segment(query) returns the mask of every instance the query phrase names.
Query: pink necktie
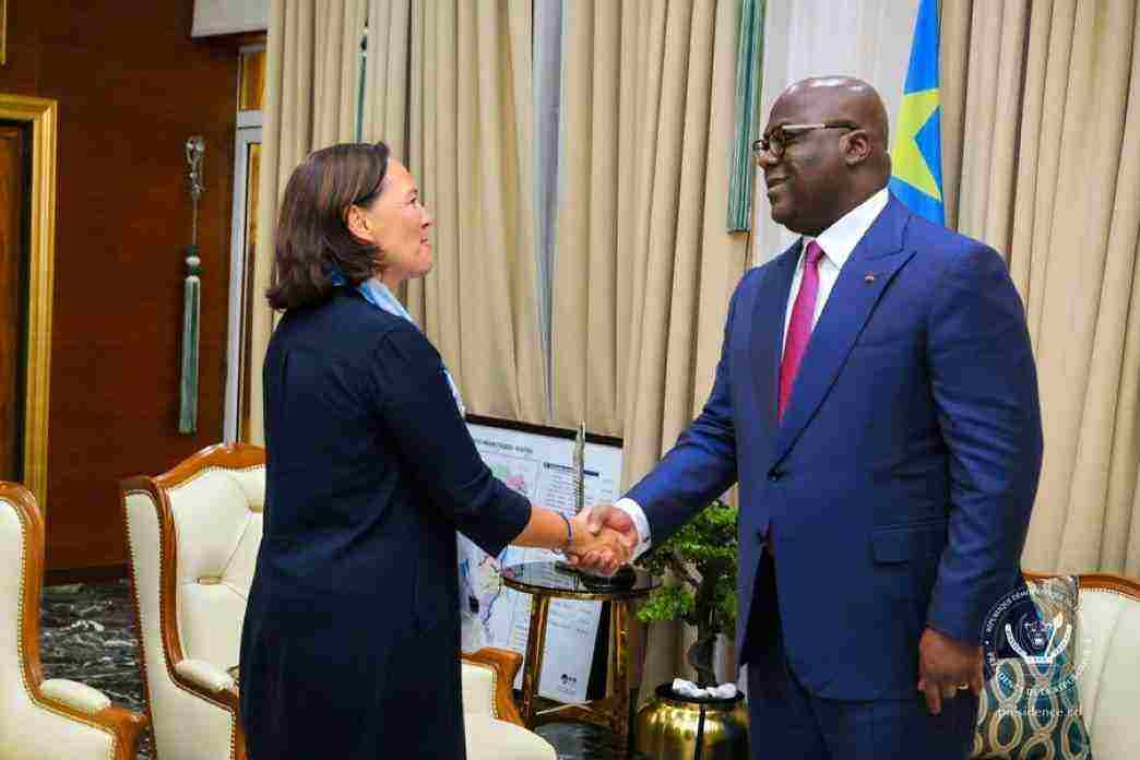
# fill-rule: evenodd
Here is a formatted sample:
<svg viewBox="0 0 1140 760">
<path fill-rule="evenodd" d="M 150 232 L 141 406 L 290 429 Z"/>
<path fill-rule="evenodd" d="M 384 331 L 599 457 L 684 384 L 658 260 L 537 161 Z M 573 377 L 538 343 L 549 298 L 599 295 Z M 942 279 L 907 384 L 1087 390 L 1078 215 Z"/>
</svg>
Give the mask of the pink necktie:
<svg viewBox="0 0 1140 760">
<path fill-rule="evenodd" d="M 787 404 L 790 399 L 796 376 L 809 342 L 816 305 L 819 286 L 819 275 L 818 266 L 824 250 L 813 240 L 807 245 L 803 275 L 793 308 L 788 328 L 780 371 L 778 399 L 778 414 L 781 421 Z"/>
</svg>

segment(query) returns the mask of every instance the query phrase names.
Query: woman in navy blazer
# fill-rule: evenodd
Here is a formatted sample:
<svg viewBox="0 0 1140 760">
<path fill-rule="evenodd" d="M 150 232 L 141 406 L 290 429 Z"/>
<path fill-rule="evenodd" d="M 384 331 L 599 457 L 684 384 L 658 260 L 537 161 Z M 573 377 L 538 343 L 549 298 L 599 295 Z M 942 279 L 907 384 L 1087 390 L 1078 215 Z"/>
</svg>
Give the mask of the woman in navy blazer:
<svg viewBox="0 0 1140 760">
<path fill-rule="evenodd" d="M 534 505 L 493 477 L 478 455 L 464 423 L 459 394 L 438 353 L 391 294 L 402 280 L 427 274 L 433 263 L 428 231 L 432 223 L 409 172 L 381 144 L 342 144 L 312 153 L 293 173 L 283 198 L 276 235 L 274 283 L 267 293 L 271 307 L 285 312 L 270 341 L 263 369 L 268 473 L 264 532 L 245 618 L 241 654 L 241 714 L 251 760 L 369 760 L 400 757 L 461 758 L 465 757 L 459 669 L 460 637 L 456 529 L 494 556 L 508 544 L 560 548 L 573 556 L 607 545 L 623 553 L 615 533 L 591 534 L 585 511 L 573 520 Z"/>
</svg>

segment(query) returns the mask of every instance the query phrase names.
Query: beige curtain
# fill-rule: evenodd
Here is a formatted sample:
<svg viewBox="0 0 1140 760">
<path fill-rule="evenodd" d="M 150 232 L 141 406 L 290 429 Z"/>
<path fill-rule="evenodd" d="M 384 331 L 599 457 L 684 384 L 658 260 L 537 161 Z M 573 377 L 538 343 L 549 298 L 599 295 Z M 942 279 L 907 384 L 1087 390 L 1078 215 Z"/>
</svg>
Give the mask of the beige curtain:
<svg viewBox="0 0 1140 760">
<path fill-rule="evenodd" d="M 406 294 L 413 314 L 443 355 L 471 413 L 535 422 L 545 421 L 545 381 L 538 320 L 532 183 L 531 0 L 328 0 L 273 0 L 268 41 L 266 119 L 264 129 L 261 197 L 259 233 L 255 266 L 255 302 L 251 328 L 253 367 L 259 368 L 275 320 L 260 295 L 270 283 L 276 203 L 293 168 L 313 149 L 356 139 L 361 39 L 367 17 L 369 33 L 361 140 L 385 140 L 398 160 L 409 162 L 425 203 L 436 219 L 433 238 L 436 267 L 426 279 L 411 283 Z M 252 384 L 251 441 L 263 442 L 260 371 L 255 371 Z"/>
<path fill-rule="evenodd" d="M 1022 565 L 1031 570 L 1086 572 L 1100 570 L 1140 576 L 1140 266 L 1140 14 L 1135 0 L 1005 0 L 943 0 L 942 70 L 945 189 L 949 222 L 968 234 L 991 243 L 1006 257 L 1024 301 L 1037 358 L 1046 440 L 1044 469 Z"/>
<path fill-rule="evenodd" d="M 432 234 L 436 267 L 426 278 L 409 283 L 407 297 L 410 311 L 439 350 L 458 383 L 469 413 L 540 423 L 545 421 L 545 374 L 539 326 L 535 242 L 535 207 L 533 191 L 533 104 L 531 56 L 532 0 L 414 0 L 411 5 L 411 67 L 408 117 L 410 169 L 419 182 L 423 201 L 436 219 Z"/>
<path fill-rule="evenodd" d="M 264 118 L 258 216 L 251 311 L 251 349 L 252 359 L 249 440 L 260 445 L 264 443 L 261 367 L 275 319 L 264 297 L 271 278 L 277 203 L 294 168 L 314 149 L 355 139 L 359 84 L 359 47 L 365 23 L 366 0 L 272 0 L 266 62 L 267 91 Z"/>
<path fill-rule="evenodd" d="M 618 437 L 623 428 L 622 390 L 629 344 L 632 256 L 619 245 L 620 220 L 626 220 L 624 231 L 628 236 L 632 178 L 623 170 L 622 158 L 634 154 L 635 102 L 621 98 L 628 93 L 636 70 L 621 63 L 636 59 L 638 37 L 622 25 L 623 3 L 571 2 L 563 5 L 563 48 L 558 157 L 560 187 L 556 201 L 551 306 L 552 398 L 553 424 L 573 429 L 584 419 L 589 431 Z"/>
<path fill-rule="evenodd" d="M 621 435 L 625 442 L 623 479 L 627 486 L 650 470 L 703 405 L 711 386 L 720 350 L 729 297 L 747 265 L 747 236 L 725 232 L 733 123 L 737 4 L 734 0 L 626 0 L 620 2 L 566 3 L 565 12 L 560 172 L 561 186 L 557 211 L 552 324 L 555 423 L 570 426 L 585 417 L 591 430 Z M 651 629 L 642 692 L 687 670 L 681 626 L 658 624 Z"/>
<path fill-rule="evenodd" d="M 391 155 L 401 162 L 407 162 L 408 109 L 412 0 L 369 0 L 367 58 L 362 129 L 362 140 L 385 141 L 391 150 Z"/>
</svg>

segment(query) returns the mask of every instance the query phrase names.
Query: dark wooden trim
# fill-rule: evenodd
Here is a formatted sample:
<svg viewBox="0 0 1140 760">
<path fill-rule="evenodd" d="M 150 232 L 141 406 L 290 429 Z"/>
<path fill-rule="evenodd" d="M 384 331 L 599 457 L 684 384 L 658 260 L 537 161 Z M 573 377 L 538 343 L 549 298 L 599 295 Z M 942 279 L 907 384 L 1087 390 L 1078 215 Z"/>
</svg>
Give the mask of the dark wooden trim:
<svg viewBox="0 0 1140 760">
<path fill-rule="evenodd" d="M 34 704 L 70 719 L 108 731 L 114 736 L 114 754 L 112 760 L 134 760 L 136 753 L 138 740 L 147 723 L 145 716 L 126 709 L 112 705 L 94 714 L 89 714 L 44 695 L 41 690 L 43 675 L 40 651 L 40 615 L 44 562 L 44 520 L 31 492 L 22 486 L 11 483 L 0 482 L 0 498 L 12 504 L 24 528 L 24 559 L 22 568 L 23 592 L 20 604 L 21 663 L 26 687 Z"/>
<path fill-rule="evenodd" d="M 237 51 L 244 47 L 251 47 L 255 45 L 267 45 L 267 31 L 257 31 L 237 32 L 225 34 L 219 34 L 197 37 L 190 36 L 193 29 L 187 29 L 187 36 L 194 44 L 215 47 L 222 49 Z"/>
<path fill-rule="evenodd" d="M 203 470 L 212 467 L 236 470 L 265 465 L 265 452 L 263 448 L 244 443 L 218 444 L 200 450 L 168 471 L 152 479 L 159 490 L 173 488 L 185 482 Z"/>
<path fill-rule="evenodd" d="M 0 358 L 0 411 L 7 407 L 8 413 L 0 416 L 0 435 L 6 440 L 0 441 L 0 478 L 21 479 L 24 462 L 24 425 L 25 409 L 20 400 L 26 398 L 27 331 L 24 324 L 28 309 L 28 279 L 24 274 L 25 264 L 29 262 L 28 250 L 30 222 L 31 152 L 28 147 L 32 140 L 32 131 L 30 122 L 10 122 L 0 117 L 0 164 L 5 170 L 0 181 L 0 274 L 0 345 L 11 346 Z M 3 34 L 3 11 L 0 7 L 0 38 Z"/>
<path fill-rule="evenodd" d="M 560 428 L 515 421 L 468 414 L 465 419 L 468 423 L 511 430 L 550 437 L 572 440 L 576 438 L 577 432 L 571 429 Z M 615 447 L 621 449 L 624 441 L 620 438 L 595 434 L 587 432 L 586 439 L 588 443 Z"/>
<path fill-rule="evenodd" d="M 107 724 L 112 726 L 118 738 L 118 745 L 115 760 L 135 760 L 137 755 L 139 742 L 144 732 L 149 727 L 149 720 L 146 716 L 124 708 L 112 705 L 98 714 Z"/>
</svg>

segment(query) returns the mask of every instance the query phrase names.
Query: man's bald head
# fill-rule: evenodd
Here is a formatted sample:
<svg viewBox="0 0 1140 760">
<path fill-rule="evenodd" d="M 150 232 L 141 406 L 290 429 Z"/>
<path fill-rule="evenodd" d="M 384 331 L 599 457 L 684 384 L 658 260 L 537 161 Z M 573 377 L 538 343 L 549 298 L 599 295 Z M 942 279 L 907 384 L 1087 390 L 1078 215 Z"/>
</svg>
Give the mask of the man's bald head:
<svg viewBox="0 0 1140 760">
<path fill-rule="evenodd" d="M 874 87 L 859 79 L 847 76 L 829 76 L 806 79 L 789 86 L 774 102 L 765 135 L 770 137 L 781 128 L 788 127 L 783 155 L 761 154 L 760 164 L 764 172 L 773 206 L 773 219 L 795 231 L 814 236 L 887 184 L 890 174 L 888 119 L 885 106 Z"/>
<path fill-rule="evenodd" d="M 886 152 L 889 141 L 889 122 L 885 105 L 875 88 L 865 81 L 849 76 L 810 77 L 789 86 L 777 100 L 777 104 L 785 98 L 803 100 L 809 107 L 813 105 L 830 115 L 830 119 L 845 119 L 860 125 Z"/>
</svg>

